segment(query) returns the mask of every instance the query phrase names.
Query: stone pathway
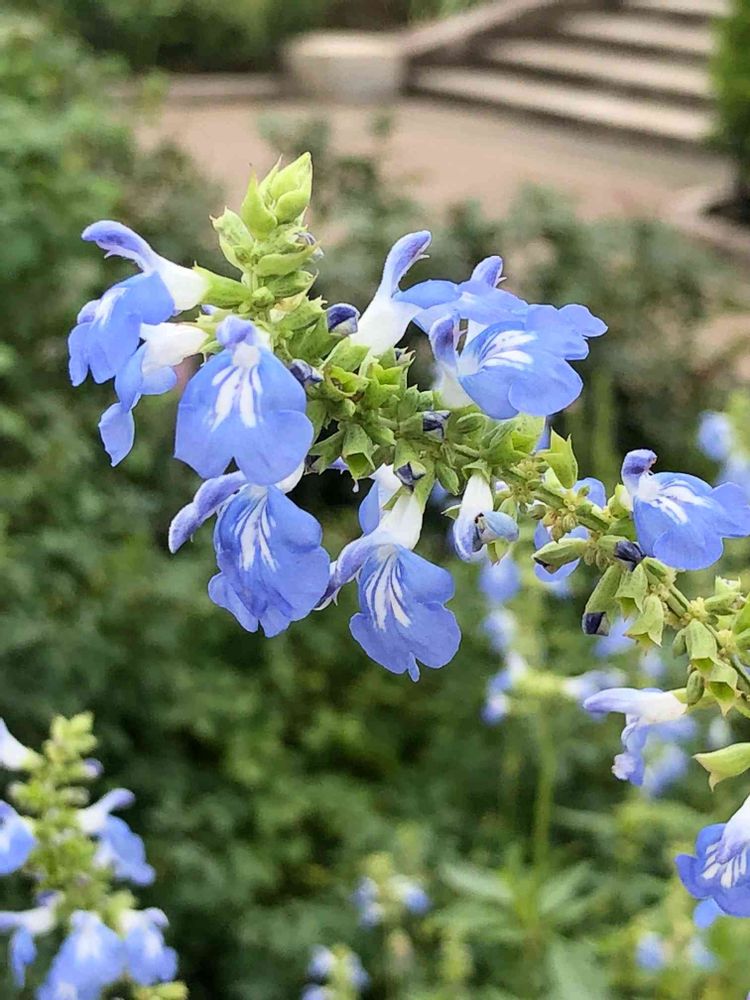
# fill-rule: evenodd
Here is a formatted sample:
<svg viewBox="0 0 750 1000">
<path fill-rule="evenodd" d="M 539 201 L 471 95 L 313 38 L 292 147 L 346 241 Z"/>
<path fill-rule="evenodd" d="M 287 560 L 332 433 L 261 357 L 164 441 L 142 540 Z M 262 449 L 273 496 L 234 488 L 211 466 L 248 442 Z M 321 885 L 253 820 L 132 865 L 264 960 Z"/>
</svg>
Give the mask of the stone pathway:
<svg viewBox="0 0 750 1000">
<path fill-rule="evenodd" d="M 664 216 L 679 191 L 719 178 L 726 170 L 719 159 L 705 151 L 673 151 L 655 144 L 593 134 L 560 125 L 482 109 L 433 103 L 426 99 L 406 98 L 393 110 L 395 127 L 388 145 L 385 168 L 392 177 L 405 178 L 420 201 L 441 212 L 448 205 L 471 196 L 478 198 L 487 213 L 499 218 L 519 186 L 530 182 L 554 187 L 576 198 L 583 216 L 626 215 Z M 326 117 L 338 148 L 361 151 L 370 145 L 367 128 L 377 110 L 362 107 L 314 105 L 282 100 L 222 103 L 168 100 L 159 119 L 139 129 L 145 143 L 169 136 L 195 157 L 205 173 L 220 183 L 228 205 L 236 207 L 241 201 L 251 165 L 263 173 L 277 156 L 260 135 L 258 119 L 265 114 L 292 121 Z"/>
</svg>

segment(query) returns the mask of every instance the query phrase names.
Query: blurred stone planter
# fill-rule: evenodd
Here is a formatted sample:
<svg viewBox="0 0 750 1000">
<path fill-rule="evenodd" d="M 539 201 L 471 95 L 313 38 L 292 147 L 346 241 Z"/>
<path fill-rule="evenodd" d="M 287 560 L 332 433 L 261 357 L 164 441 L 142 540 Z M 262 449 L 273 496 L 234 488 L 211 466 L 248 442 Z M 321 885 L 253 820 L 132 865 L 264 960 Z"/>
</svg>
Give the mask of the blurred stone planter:
<svg viewBox="0 0 750 1000">
<path fill-rule="evenodd" d="M 724 183 L 714 183 L 684 192 L 676 202 L 669 214 L 669 220 L 689 235 L 742 264 L 750 264 L 750 226 L 741 224 L 723 216 L 717 211 L 728 199 L 729 185 Z"/>
<path fill-rule="evenodd" d="M 324 31 L 299 36 L 285 45 L 282 58 L 295 92 L 314 98 L 360 104 L 388 102 L 396 97 L 404 85 L 406 73 L 406 57 L 398 35 L 352 31 Z"/>
</svg>

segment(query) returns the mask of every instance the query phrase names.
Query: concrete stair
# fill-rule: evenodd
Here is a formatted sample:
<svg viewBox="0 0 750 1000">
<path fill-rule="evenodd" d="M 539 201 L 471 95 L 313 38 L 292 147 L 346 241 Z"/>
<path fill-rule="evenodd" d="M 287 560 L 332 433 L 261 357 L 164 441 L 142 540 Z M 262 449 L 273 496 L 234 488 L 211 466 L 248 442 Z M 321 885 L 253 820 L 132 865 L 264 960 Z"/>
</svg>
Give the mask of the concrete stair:
<svg viewBox="0 0 750 1000">
<path fill-rule="evenodd" d="M 563 9 L 548 17 L 543 28 L 505 36 L 475 39 L 470 56 L 462 66 L 446 62 L 414 66 L 411 82 L 415 92 L 566 121 L 577 125 L 630 134 L 648 139 L 695 146 L 703 143 L 712 130 L 711 90 L 708 63 L 713 47 L 713 21 L 724 13 L 727 0 L 626 0 L 620 6 L 598 10 Z"/>
</svg>

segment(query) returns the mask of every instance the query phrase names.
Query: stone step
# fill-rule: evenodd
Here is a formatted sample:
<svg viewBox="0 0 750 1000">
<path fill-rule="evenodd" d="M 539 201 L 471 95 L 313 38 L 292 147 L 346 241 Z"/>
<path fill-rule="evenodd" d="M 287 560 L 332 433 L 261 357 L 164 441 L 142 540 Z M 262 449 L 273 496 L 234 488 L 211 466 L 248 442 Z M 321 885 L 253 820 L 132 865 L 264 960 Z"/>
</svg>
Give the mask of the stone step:
<svg viewBox="0 0 750 1000">
<path fill-rule="evenodd" d="M 506 41 L 489 43 L 479 50 L 480 57 L 503 68 L 528 72 L 541 77 L 561 77 L 610 89 L 650 94 L 657 97 L 662 95 L 685 98 L 691 101 L 704 101 L 710 99 L 710 83 L 708 70 L 689 62 L 638 54 L 614 54 L 604 46 L 585 48 L 561 40 L 547 39 L 511 39 Z"/>
<path fill-rule="evenodd" d="M 708 21 L 725 16 L 729 13 L 730 6 L 727 0 L 624 0 L 623 11 L 636 11 L 646 14 L 654 14 L 680 18 L 688 20 L 696 19 Z"/>
<path fill-rule="evenodd" d="M 508 71 L 493 69 L 446 68 L 431 66 L 417 70 L 412 79 L 413 89 L 421 93 L 496 106 L 585 125 L 594 125 L 646 137 L 693 144 L 702 142 L 710 132 L 712 123 L 710 114 L 701 110 L 654 102 L 647 99 L 615 95 L 573 85 L 534 79 Z"/>
<path fill-rule="evenodd" d="M 561 21 L 559 26 L 560 36 L 586 44 L 607 44 L 623 50 L 662 52 L 703 60 L 707 60 L 713 51 L 714 41 L 710 26 L 678 23 L 664 16 L 645 18 L 637 13 L 585 13 L 573 13 Z"/>
</svg>

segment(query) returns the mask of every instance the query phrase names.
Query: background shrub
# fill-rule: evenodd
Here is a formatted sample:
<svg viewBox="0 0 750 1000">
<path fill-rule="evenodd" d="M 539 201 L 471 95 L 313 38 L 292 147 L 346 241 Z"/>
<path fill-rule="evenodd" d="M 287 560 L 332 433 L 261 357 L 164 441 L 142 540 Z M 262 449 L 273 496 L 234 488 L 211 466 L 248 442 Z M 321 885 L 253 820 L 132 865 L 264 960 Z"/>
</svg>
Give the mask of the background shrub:
<svg viewBox="0 0 750 1000">
<path fill-rule="evenodd" d="M 718 21 L 718 47 L 713 63 L 713 79 L 718 108 L 719 128 L 718 140 L 734 161 L 736 172 L 736 186 L 734 210 L 742 221 L 750 223 L 750 0 L 732 0 L 730 15 Z"/>
</svg>

